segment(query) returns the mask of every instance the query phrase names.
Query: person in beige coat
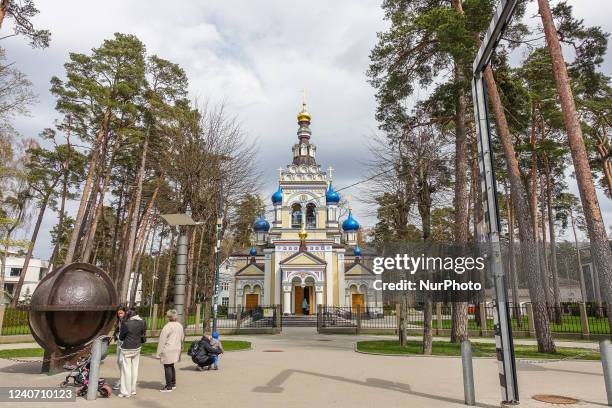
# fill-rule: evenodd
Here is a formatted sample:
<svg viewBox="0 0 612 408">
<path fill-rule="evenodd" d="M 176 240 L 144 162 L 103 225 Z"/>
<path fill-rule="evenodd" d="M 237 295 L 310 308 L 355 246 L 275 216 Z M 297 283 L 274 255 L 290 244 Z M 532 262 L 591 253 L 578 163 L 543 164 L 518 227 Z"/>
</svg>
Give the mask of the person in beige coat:
<svg viewBox="0 0 612 408">
<path fill-rule="evenodd" d="M 174 364 L 181 360 L 182 344 L 184 340 L 184 329 L 181 323 L 177 322 L 178 315 L 175 309 L 170 309 L 166 314 L 168 321 L 164 326 L 161 332 L 157 349 L 156 356 L 164 366 L 165 377 L 166 385 L 159 391 L 164 392 L 172 392 L 176 387 L 176 374 Z"/>
</svg>

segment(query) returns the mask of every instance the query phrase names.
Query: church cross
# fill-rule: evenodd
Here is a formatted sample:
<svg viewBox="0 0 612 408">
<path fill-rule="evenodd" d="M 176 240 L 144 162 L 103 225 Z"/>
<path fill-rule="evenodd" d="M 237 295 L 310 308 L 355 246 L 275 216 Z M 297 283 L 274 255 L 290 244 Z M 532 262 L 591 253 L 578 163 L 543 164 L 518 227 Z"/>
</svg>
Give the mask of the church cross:
<svg viewBox="0 0 612 408">
<path fill-rule="evenodd" d="M 330 181 L 332 178 L 332 171 L 335 170 L 332 166 L 329 166 L 328 170 L 329 174 Z"/>
<path fill-rule="evenodd" d="M 279 181 L 282 177 L 282 174 L 283 168 L 281 167 L 278 168 L 279 176 Z"/>
</svg>

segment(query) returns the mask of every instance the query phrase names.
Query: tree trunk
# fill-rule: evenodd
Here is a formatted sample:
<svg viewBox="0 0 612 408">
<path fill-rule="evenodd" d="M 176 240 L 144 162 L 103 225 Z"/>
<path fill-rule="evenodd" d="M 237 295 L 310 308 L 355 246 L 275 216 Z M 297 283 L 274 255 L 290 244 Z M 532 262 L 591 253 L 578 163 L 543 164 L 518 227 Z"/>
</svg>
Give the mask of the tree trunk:
<svg viewBox="0 0 612 408">
<path fill-rule="evenodd" d="M 582 302 L 590 301 L 587 299 L 586 284 L 585 286 L 584 274 L 582 268 L 582 261 L 580 251 L 579 242 L 577 237 L 576 226 L 576 222 L 573 213 L 573 211 L 570 207 L 570 216 L 573 233 L 575 241 L 575 247 L 577 255 L 578 271 L 579 280 L 580 284 L 582 298 Z M 601 308 L 601 304 L 597 304 L 599 310 Z"/>
<path fill-rule="evenodd" d="M 6 15 L 10 6 L 11 0 L 2 0 L 0 3 L 0 28 L 1 28 Z"/>
<path fill-rule="evenodd" d="M 552 274 L 553 288 L 553 298 L 556 310 L 558 311 L 555 316 L 556 323 L 560 324 L 561 315 L 560 312 L 561 305 L 559 281 L 556 247 L 555 221 L 552 203 L 552 183 L 549 165 L 548 164 L 548 157 L 545 157 L 546 196 L 548 221 L 550 240 L 550 261 L 549 263 Z"/>
<path fill-rule="evenodd" d="M 203 245 L 204 239 L 204 231 L 203 227 L 200 236 L 199 246 L 195 263 L 195 275 L 192 288 L 192 293 L 191 297 L 192 301 L 198 301 L 197 296 L 197 292 L 198 288 L 199 278 L 200 262 Z"/>
<path fill-rule="evenodd" d="M 97 227 L 99 221 L 103 214 L 104 204 L 104 198 L 109 186 L 115 157 L 116 149 L 119 143 L 119 140 L 115 140 L 111 154 L 110 162 L 104 177 L 103 185 L 100 190 L 98 204 L 95 209 L 95 213 L 89 230 L 88 235 L 85 239 L 85 243 L 82 258 L 83 262 L 89 262 L 94 244 Z"/>
<path fill-rule="evenodd" d="M 554 290 L 551 286 L 551 276 L 548 264 L 547 249 L 546 214 L 545 210 L 546 208 L 544 183 L 541 176 L 539 177 L 540 187 L 540 215 L 541 221 L 540 225 L 541 231 L 541 237 L 540 244 L 538 248 L 540 251 L 540 265 L 542 273 L 545 290 L 548 285 L 548 307 L 550 319 L 555 321 L 557 313 L 560 313 L 560 310 L 556 310 L 554 299 Z"/>
<path fill-rule="evenodd" d="M 174 251 L 175 236 L 175 232 L 173 229 L 171 233 L 171 238 L 169 248 L 168 259 L 165 273 L 164 277 L 164 281 L 162 289 L 161 300 L 161 314 L 164 315 L 166 311 L 166 302 L 172 266 L 172 262 Z"/>
<path fill-rule="evenodd" d="M 467 132 L 465 120 L 467 111 L 464 86 L 465 76 L 463 72 L 463 61 L 458 58 L 454 60 L 454 75 L 457 86 L 457 94 L 455 114 L 455 173 L 454 196 L 454 239 L 456 246 L 463 249 L 467 245 L 469 229 L 468 200 L 468 180 L 467 176 L 468 170 L 468 153 Z M 451 343 L 457 343 L 468 339 L 468 306 L 467 302 L 462 301 L 453 303 L 452 315 Z M 461 0 L 452 0 L 451 4 L 456 13 L 463 16 L 464 12 Z M 463 281 L 467 280 L 467 274 L 455 276 L 456 281 Z"/>
<path fill-rule="evenodd" d="M 602 167 L 607 187 L 607 192 L 608 197 L 612 198 L 612 160 L 610 160 L 610 146 L 608 136 L 605 132 L 597 133 L 597 143 L 596 147 Z"/>
<path fill-rule="evenodd" d="M 21 273 L 18 281 L 13 293 L 13 298 L 11 304 L 13 307 L 17 306 L 18 301 L 20 296 L 25 277 L 26 276 L 30 261 L 32 257 L 34 248 L 46 209 L 50 195 L 46 195 L 42 200 L 37 219 L 31 238 L 25 258 Z"/>
<path fill-rule="evenodd" d="M 191 291 L 193 283 L 194 269 L 194 258 L 195 246 L 196 232 L 196 228 L 192 229 L 191 237 L 188 249 L 187 266 L 187 280 L 186 291 L 185 310 L 189 311 L 191 303 Z"/>
<path fill-rule="evenodd" d="M 514 228 L 515 224 L 514 219 L 514 212 L 510 192 L 506 189 L 507 210 L 508 226 L 508 239 L 509 243 L 508 247 L 509 267 L 512 291 L 513 314 L 517 321 L 517 327 L 522 329 L 523 323 L 522 312 L 520 302 L 519 292 L 518 271 L 516 266 L 515 249 Z"/>
<path fill-rule="evenodd" d="M 423 312 L 424 326 L 422 350 L 423 355 L 432 355 L 433 331 L 432 323 L 433 319 L 433 303 L 431 295 L 427 294 L 425 299 Z"/>
<path fill-rule="evenodd" d="M 523 270 L 527 273 L 531 301 L 533 302 L 534 318 L 538 348 L 539 352 L 555 352 L 555 346 L 550 329 L 545 300 L 545 295 L 539 273 L 538 257 L 535 251 L 537 244 L 534 239 L 534 230 L 529 208 L 525 200 L 526 194 L 520 175 L 519 167 L 502 103 L 490 65 L 484 69 L 484 78 L 490 101 L 497 123 L 497 131 L 502 149 L 505 157 L 513 204 L 516 213 L 519 229 Z"/>
<path fill-rule="evenodd" d="M 110 120 L 110 110 L 107 110 L 104 115 L 101 128 L 98 132 L 95 144 L 93 149 L 87 176 L 81 197 L 79 207 L 75 221 L 68 248 L 65 261 L 65 264 L 69 264 L 73 261 L 77 247 L 79 241 L 85 215 L 85 211 L 89 198 L 93 181 L 93 178 L 96 171 L 98 159 L 104 138 L 106 137 Z"/>
<path fill-rule="evenodd" d="M 59 213 L 57 235 L 57 241 L 54 247 L 52 255 L 50 259 L 50 268 L 49 272 L 52 272 L 55 268 L 60 249 L 61 243 L 61 239 L 63 235 L 64 231 L 65 205 L 68 193 L 68 183 L 67 176 L 65 173 L 62 185 L 62 192 L 60 208 Z"/>
<path fill-rule="evenodd" d="M 547 43 L 553 65 L 553 69 L 563 115 L 571 153 L 575 171 L 575 175 L 581 199 L 590 242 L 590 246 L 594 265 L 599 276 L 602 292 L 607 303 L 609 324 L 612 328 L 612 252 L 608 240 L 592 176 L 582 132 L 568 75 L 557 32 L 554 23 L 548 0 L 538 0 L 539 10 L 541 16 Z"/>
<path fill-rule="evenodd" d="M 140 166 L 137 177 L 136 189 L 134 201 L 134 206 L 130 222 L 129 231 L 126 254 L 125 255 L 125 267 L 123 273 L 120 295 L 120 300 L 126 300 L 127 296 L 127 285 L 129 281 L 132 269 L 134 258 L 134 250 L 137 228 L 137 223 L 139 216 L 139 212 L 145 173 L 146 160 L 150 133 L 150 124 L 148 124 L 144 143 Z"/>
</svg>

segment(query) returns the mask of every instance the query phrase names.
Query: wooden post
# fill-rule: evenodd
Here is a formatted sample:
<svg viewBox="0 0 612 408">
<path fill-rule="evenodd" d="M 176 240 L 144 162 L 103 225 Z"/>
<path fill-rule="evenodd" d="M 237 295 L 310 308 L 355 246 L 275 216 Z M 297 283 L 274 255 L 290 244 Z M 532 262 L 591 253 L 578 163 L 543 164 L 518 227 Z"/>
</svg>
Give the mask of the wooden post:
<svg viewBox="0 0 612 408">
<path fill-rule="evenodd" d="M 399 303 L 396 303 L 396 326 L 399 334 L 400 327 L 400 323 L 401 307 Z"/>
<path fill-rule="evenodd" d="M 531 303 L 527 304 L 528 324 L 529 336 L 534 338 L 535 334 L 535 327 L 534 318 L 533 307 Z"/>
<path fill-rule="evenodd" d="M 399 323 L 398 328 L 399 342 L 400 346 L 405 346 L 406 344 L 406 333 L 405 310 L 400 303 L 399 312 Z"/>
<path fill-rule="evenodd" d="M 151 331 L 153 332 L 157 330 L 158 324 L 158 304 L 154 304 L 153 307 L 152 316 L 151 327 Z"/>
<path fill-rule="evenodd" d="M 241 326 L 241 321 L 242 315 L 241 317 L 242 311 L 242 305 L 238 305 L 236 308 L 236 329 L 239 330 Z"/>
<path fill-rule="evenodd" d="M 442 328 L 443 330 L 442 311 L 442 303 L 440 302 L 436 302 L 436 335 L 440 335 Z"/>
<path fill-rule="evenodd" d="M 279 305 L 275 305 L 276 315 L 276 328 L 278 333 L 280 333 L 282 330 L 282 311 L 280 303 Z"/>
<path fill-rule="evenodd" d="M 485 302 L 480 302 L 479 307 L 480 311 L 479 315 L 480 319 L 480 333 L 483 337 L 487 335 L 487 323 L 486 306 Z"/>
<path fill-rule="evenodd" d="M 580 302 L 579 305 L 580 314 L 583 337 L 588 339 L 590 335 L 590 330 L 588 318 L 586 308 L 586 306 L 584 302 Z"/>
<path fill-rule="evenodd" d="M 211 324 L 210 325 L 211 317 L 211 307 L 212 309 L 211 303 L 207 302 L 206 300 L 203 304 L 204 311 L 203 312 L 203 327 L 202 329 L 204 333 L 207 329 L 210 330 Z"/>
<path fill-rule="evenodd" d="M 202 307 L 201 303 L 197 303 L 196 305 L 195 320 L 195 333 L 197 334 L 199 331 L 201 319 L 201 307 Z"/>
<path fill-rule="evenodd" d="M 6 306 L 7 305 L 3 304 L 1 305 L 0 306 L 0 335 L 2 334 L 3 322 L 4 317 L 6 308 Z"/>
<path fill-rule="evenodd" d="M 362 305 L 358 304 L 356 306 L 356 318 L 357 324 L 356 333 L 359 334 L 361 330 L 361 306 Z"/>
</svg>

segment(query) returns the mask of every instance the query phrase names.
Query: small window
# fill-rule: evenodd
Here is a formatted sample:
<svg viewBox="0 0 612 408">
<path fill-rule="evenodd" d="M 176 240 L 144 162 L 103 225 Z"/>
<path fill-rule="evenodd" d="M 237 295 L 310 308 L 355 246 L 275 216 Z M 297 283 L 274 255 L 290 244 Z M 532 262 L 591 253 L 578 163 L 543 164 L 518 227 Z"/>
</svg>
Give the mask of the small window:
<svg viewBox="0 0 612 408">
<path fill-rule="evenodd" d="M 226 307 L 229 306 L 229 297 L 222 297 L 222 306 Z"/>
<path fill-rule="evenodd" d="M 316 207 L 313 203 L 309 203 L 306 208 L 306 227 L 309 228 L 316 228 Z"/>
<path fill-rule="evenodd" d="M 19 277 L 21 275 L 22 269 L 23 268 L 11 268 L 10 272 L 10 276 L 13 277 Z"/>
<path fill-rule="evenodd" d="M 293 204 L 292 209 L 291 220 L 292 228 L 300 228 L 302 225 L 302 209 L 300 204 L 297 203 Z"/>
</svg>

